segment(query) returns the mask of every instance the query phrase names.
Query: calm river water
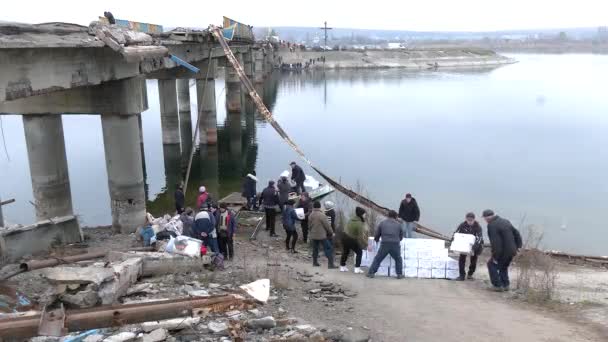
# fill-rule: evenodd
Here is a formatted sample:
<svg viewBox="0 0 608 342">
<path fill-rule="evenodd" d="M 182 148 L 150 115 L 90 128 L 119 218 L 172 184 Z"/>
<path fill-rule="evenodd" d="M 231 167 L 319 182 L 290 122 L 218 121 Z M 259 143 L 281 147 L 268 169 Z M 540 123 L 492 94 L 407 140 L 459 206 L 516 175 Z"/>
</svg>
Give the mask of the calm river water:
<svg viewBox="0 0 608 342">
<path fill-rule="evenodd" d="M 608 103 L 606 84 L 608 73 L 608 56 L 590 55 L 518 55 L 512 55 L 519 63 L 492 70 L 468 72 L 413 72 L 405 70 L 332 71 L 326 73 L 277 75 L 265 84 L 263 95 L 278 121 L 314 162 L 332 176 L 352 186 L 358 181 L 365 185 L 372 198 L 389 207 L 396 207 L 407 191 L 413 193 L 422 208 L 421 223 L 447 233 L 453 231 L 468 210 L 479 214 L 484 208 L 491 208 L 517 225 L 534 225 L 544 231 L 543 247 L 587 254 L 608 254 Z M 223 78 L 217 81 L 219 141 L 217 146 L 200 150 L 193 166 L 193 185 L 204 184 L 220 195 L 239 190 L 242 174 L 255 168 L 260 180 L 259 191 L 269 178 L 275 179 L 297 156 L 269 126 L 252 114 L 226 115 L 223 104 L 225 95 Z M 63 120 L 74 208 L 84 226 L 105 225 L 111 222 L 101 126 L 98 116 L 64 116 Z M 142 113 L 148 209 L 157 214 L 172 208 L 172 189 L 181 176 L 185 159 L 178 147 L 162 147 L 158 93 L 155 81 L 148 81 L 149 110 Z M 4 198 L 15 198 L 18 202 L 4 207 L 5 220 L 14 223 L 28 223 L 34 219 L 29 171 L 21 116 L 4 116 L 2 120 L 10 161 L 0 149 L 0 195 Z M 194 91 L 191 96 L 195 122 L 196 105 Z"/>
</svg>

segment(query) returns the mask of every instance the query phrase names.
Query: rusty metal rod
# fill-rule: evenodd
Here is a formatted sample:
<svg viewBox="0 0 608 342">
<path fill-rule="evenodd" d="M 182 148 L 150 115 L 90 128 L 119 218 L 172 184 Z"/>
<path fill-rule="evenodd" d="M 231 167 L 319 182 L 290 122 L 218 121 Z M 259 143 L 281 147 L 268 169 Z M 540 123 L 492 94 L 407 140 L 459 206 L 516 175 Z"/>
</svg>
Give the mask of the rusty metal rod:
<svg viewBox="0 0 608 342">
<path fill-rule="evenodd" d="M 137 304 L 102 306 L 97 308 L 67 311 L 65 315 L 65 322 L 66 328 L 70 332 L 109 327 L 175 318 L 180 317 L 204 314 L 207 309 L 211 312 L 218 312 L 240 304 L 247 305 L 255 305 L 254 301 L 246 299 L 241 299 L 233 295 L 222 295 L 220 296 L 184 298 L 166 300 Z M 41 313 L 34 315 L 15 318 L 0 318 L 0 340 L 18 340 L 38 336 L 38 327 L 40 323 Z"/>
</svg>

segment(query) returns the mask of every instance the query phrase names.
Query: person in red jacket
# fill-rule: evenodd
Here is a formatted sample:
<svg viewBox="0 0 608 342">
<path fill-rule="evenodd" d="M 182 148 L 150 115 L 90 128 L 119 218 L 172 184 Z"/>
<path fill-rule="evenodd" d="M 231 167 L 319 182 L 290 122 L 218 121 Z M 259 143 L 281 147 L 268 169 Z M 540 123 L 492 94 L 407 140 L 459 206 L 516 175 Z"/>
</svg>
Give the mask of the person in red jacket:
<svg viewBox="0 0 608 342">
<path fill-rule="evenodd" d="M 197 209 L 199 209 L 200 210 L 203 205 L 208 203 L 210 201 L 210 197 L 208 193 L 206 192 L 206 188 L 205 186 L 201 186 L 200 188 L 199 186 L 199 195 L 197 199 Z"/>
</svg>

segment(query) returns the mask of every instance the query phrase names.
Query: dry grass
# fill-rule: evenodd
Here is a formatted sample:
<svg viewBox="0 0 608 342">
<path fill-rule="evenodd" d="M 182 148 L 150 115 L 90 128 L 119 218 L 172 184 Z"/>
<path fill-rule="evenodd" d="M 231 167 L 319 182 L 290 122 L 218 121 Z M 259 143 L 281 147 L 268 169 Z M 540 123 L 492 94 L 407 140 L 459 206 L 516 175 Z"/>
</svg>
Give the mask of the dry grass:
<svg viewBox="0 0 608 342">
<path fill-rule="evenodd" d="M 530 302 L 541 303 L 546 303 L 552 301 L 556 298 L 556 283 L 558 275 L 557 262 L 550 256 L 541 251 L 539 247 L 543 239 L 543 233 L 538 227 L 532 226 L 527 226 L 527 235 L 524 241 L 524 247 L 515 260 L 517 267 L 517 279 L 516 286 L 524 295 L 526 300 Z"/>
</svg>

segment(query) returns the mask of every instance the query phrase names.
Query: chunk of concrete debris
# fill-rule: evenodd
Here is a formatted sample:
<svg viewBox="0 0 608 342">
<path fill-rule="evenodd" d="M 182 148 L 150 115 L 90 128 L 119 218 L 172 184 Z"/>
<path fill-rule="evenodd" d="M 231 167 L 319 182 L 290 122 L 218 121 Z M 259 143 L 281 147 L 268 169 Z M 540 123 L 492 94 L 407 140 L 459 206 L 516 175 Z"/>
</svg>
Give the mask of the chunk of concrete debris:
<svg viewBox="0 0 608 342">
<path fill-rule="evenodd" d="M 136 333 L 130 332 L 123 332 L 116 335 L 111 336 L 103 340 L 103 342 L 126 342 L 135 340 L 137 337 Z"/>
<path fill-rule="evenodd" d="M 163 341 L 167 338 L 168 334 L 167 330 L 160 328 L 162 329 L 157 329 L 148 334 L 143 335 L 143 342 L 159 342 Z"/>
<path fill-rule="evenodd" d="M 270 279 L 260 279 L 248 284 L 240 286 L 246 293 L 255 299 L 263 303 L 265 303 L 269 300 L 270 296 Z"/>
<path fill-rule="evenodd" d="M 147 283 L 143 283 L 141 284 L 137 284 L 133 286 L 129 287 L 125 295 L 127 296 L 131 296 L 135 294 L 144 293 L 152 287 L 152 284 Z"/>
<path fill-rule="evenodd" d="M 340 301 L 344 301 L 347 297 L 339 294 L 337 295 L 325 295 L 324 297 L 329 301 L 336 302 Z"/>
<path fill-rule="evenodd" d="M 187 318 L 178 318 L 159 321 L 155 321 L 145 322 L 141 324 L 141 328 L 144 332 L 148 333 L 160 329 L 164 329 L 170 331 L 176 330 L 180 330 L 191 327 L 200 323 L 200 317 L 189 317 Z"/>
<path fill-rule="evenodd" d="M 84 338 L 83 342 L 101 342 L 104 338 L 104 336 L 100 334 L 93 334 L 95 335 L 90 335 L 85 338 Z"/>
<path fill-rule="evenodd" d="M 112 279 L 114 275 L 113 270 L 108 268 L 91 266 L 89 267 L 79 267 L 57 266 L 58 267 L 49 268 L 42 270 L 42 275 L 52 283 L 59 284 L 87 284 L 92 283 L 99 286 L 104 282 Z"/>
<path fill-rule="evenodd" d="M 61 295 L 60 300 L 65 303 L 67 307 L 72 308 L 90 308 L 96 306 L 100 299 L 97 292 L 90 288 L 85 289 L 87 290 L 80 291 L 74 294 L 64 293 L 66 294 Z"/>
<path fill-rule="evenodd" d="M 280 319 L 276 320 L 277 326 L 279 326 L 283 327 L 292 325 L 296 323 L 297 323 L 297 319 L 292 317 L 288 318 Z"/>
<path fill-rule="evenodd" d="M 242 317 L 242 313 L 240 311 L 236 310 L 232 310 L 225 313 L 226 317 L 227 317 L 230 319 L 239 319 Z"/>
<path fill-rule="evenodd" d="M 250 309 L 252 310 L 248 310 L 248 312 L 256 317 L 260 317 L 262 316 L 262 312 L 258 309 Z"/>
<path fill-rule="evenodd" d="M 360 329 L 349 329 L 343 333 L 342 340 L 342 341 L 347 342 L 365 342 L 369 341 L 370 337 L 369 333 Z"/>
<path fill-rule="evenodd" d="M 83 342 L 99 342 L 103 341 L 104 336 L 99 334 L 94 334 L 96 335 L 90 335 L 84 338 L 85 339 L 81 341 Z"/>
<path fill-rule="evenodd" d="M 221 284 L 211 283 L 207 286 L 211 289 L 216 289 L 221 287 L 222 286 Z"/>
<path fill-rule="evenodd" d="M 307 336 L 315 332 L 316 332 L 316 328 L 311 325 L 305 324 L 303 325 L 301 325 L 295 326 L 295 329 L 299 332 L 306 335 Z"/>
<path fill-rule="evenodd" d="M 208 291 L 204 290 L 191 290 L 193 291 L 188 291 L 188 295 L 192 297 L 208 297 L 209 295 Z"/>
<path fill-rule="evenodd" d="M 120 297 L 126 294 L 130 286 L 135 283 L 142 274 L 142 258 L 131 258 L 112 266 L 113 275 L 111 281 L 102 284 L 98 293 L 101 300 L 102 304 L 106 305 L 116 303 Z"/>
<path fill-rule="evenodd" d="M 308 292 L 312 294 L 317 294 L 321 292 L 323 290 L 319 289 L 312 289 Z"/>
<path fill-rule="evenodd" d="M 277 325 L 277 323 L 273 316 L 267 316 L 267 317 L 256 319 L 252 319 L 247 321 L 246 324 L 249 328 L 254 329 L 254 330 L 261 329 L 265 330 L 275 328 Z"/>
<path fill-rule="evenodd" d="M 228 331 L 228 326 L 226 323 L 220 322 L 210 322 L 208 325 L 208 329 L 211 333 L 219 335 L 226 335 Z"/>
</svg>

